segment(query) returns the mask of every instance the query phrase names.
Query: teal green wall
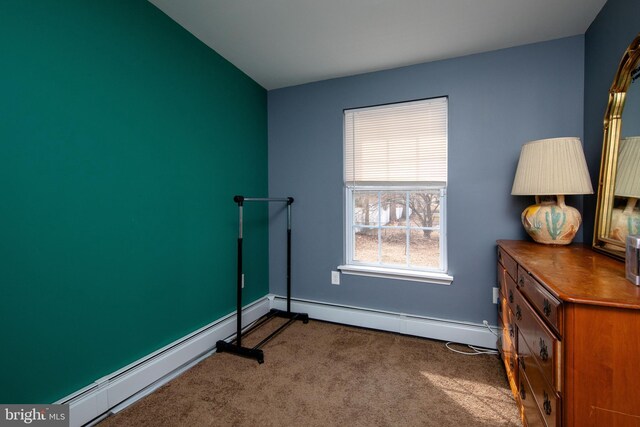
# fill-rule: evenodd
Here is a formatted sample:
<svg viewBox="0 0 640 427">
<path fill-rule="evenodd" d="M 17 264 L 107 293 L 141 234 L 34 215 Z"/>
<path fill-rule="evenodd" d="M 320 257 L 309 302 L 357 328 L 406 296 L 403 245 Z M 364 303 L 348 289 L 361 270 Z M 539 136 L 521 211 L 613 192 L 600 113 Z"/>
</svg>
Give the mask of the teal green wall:
<svg viewBox="0 0 640 427">
<path fill-rule="evenodd" d="M 0 8 L 0 403 L 50 403 L 234 310 L 237 219 L 237 207 L 232 200 L 233 194 L 267 196 L 266 91 L 145 0 L 88 1 L 84 0 L 2 0 Z M 266 209 L 254 205 L 247 212 L 245 248 L 247 284 L 244 301 L 252 301 L 268 293 Z"/>
</svg>

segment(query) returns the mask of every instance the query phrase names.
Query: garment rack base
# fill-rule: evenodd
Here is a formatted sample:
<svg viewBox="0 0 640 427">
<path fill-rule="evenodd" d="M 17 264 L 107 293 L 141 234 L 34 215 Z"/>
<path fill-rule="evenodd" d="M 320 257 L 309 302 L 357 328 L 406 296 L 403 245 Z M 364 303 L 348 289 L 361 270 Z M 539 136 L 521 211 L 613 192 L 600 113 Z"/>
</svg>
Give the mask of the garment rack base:
<svg viewBox="0 0 640 427">
<path fill-rule="evenodd" d="M 306 325 L 310 319 L 307 313 L 299 313 L 276 309 L 272 309 L 266 314 L 256 321 L 254 325 L 242 332 L 242 336 L 247 336 L 265 324 L 269 320 L 275 317 L 290 319 L 290 320 L 279 327 L 253 347 L 244 347 L 237 344 L 237 338 L 229 342 L 222 340 L 217 341 L 216 346 L 217 352 L 226 352 L 248 358 L 257 360 L 261 365 L 264 361 L 264 356 L 263 352 L 260 348 L 296 320 L 300 320 Z"/>
</svg>

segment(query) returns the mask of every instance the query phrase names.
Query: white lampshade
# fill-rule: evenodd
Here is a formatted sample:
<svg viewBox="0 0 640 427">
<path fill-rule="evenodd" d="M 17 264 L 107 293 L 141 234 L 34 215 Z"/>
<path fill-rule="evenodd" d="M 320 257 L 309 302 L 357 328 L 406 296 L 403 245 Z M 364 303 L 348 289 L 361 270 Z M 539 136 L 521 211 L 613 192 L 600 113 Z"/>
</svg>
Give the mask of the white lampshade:
<svg viewBox="0 0 640 427">
<path fill-rule="evenodd" d="M 522 147 L 512 190 L 512 195 L 553 195 L 592 194 L 593 190 L 587 166 L 580 139 L 575 137 L 565 137 L 539 140 L 526 143 Z"/>
<path fill-rule="evenodd" d="M 634 136 L 620 139 L 620 145 L 617 170 L 614 193 L 616 196 L 627 197 L 640 198 L 640 136 Z"/>
</svg>

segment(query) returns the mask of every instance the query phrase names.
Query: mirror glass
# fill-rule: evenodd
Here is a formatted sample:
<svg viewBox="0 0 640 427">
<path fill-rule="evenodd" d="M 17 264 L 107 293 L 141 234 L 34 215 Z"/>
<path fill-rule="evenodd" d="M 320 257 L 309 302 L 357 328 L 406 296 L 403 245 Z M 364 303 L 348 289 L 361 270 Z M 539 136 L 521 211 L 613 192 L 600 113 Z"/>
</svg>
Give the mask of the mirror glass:
<svg viewBox="0 0 640 427">
<path fill-rule="evenodd" d="M 609 237 L 614 240 L 624 245 L 628 234 L 640 234 L 640 207 L 638 203 L 640 196 L 640 79 L 633 79 L 627 91 L 625 103 L 621 118 L 622 122 L 614 187 L 614 199 L 609 226 Z"/>
<path fill-rule="evenodd" d="M 609 102 L 604 120 L 604 136 L 598 195 L 598 202 L 593 247 L 618 258 L 624 258 L 626 237 L 630 234 L 640 234 L 640 150 L 640 34 L 629 46 L 622 58 L 609 94 Z"/>
</svg>

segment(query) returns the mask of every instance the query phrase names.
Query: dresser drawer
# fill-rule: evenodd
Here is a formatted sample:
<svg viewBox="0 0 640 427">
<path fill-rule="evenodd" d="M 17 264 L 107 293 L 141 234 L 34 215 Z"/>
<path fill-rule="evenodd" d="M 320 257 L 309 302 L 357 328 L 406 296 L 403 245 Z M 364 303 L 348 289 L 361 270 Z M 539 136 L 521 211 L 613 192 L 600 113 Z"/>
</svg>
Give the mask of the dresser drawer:
<svg viewBox="0 0 640 427">
<path fill-rule="evenodd" d="M 528 299 L 540 315 L 550 326 L 556 333 L 560 334 L 562 325 L 561 326 L 562 317 L 561 302 L 556 298 L 539 283 L 522 267 L 518 266 L 518 285 L 520 290 Z"/>
<path fill-rule="evenodd" d="M 503 359 L 506 367 L 508 367 L 507 372 L 508 377 L 510 382 L 513 382 L 514 385 L 517 384 L 517 373 L 518 375 L 517 366 L 517 354 L 513 345 L 513 341 L 503 350 Z"/>
<path fill-rule="evenodd" d="M 517 341 L 516 348 L 521 353 L 525 347 L 521 347 L 520 339 L 524 341 L 540 368 L 543 375 L 547 380 L 556 390 L 561 391 L 561 386 L 560 375 L 561 361 L 560 342 L 555 336 L 539 318 L 520 292 L 516 292 L 515 297 L 515 305 L 514 316 L 517 327 L 520 334 Z"/>
<path fill-rule="evenodd" d="M 554 427 L 561 425 L 560 412 L 560 399 L 555 390 L 547 381 L 535 358 L 525 342 L 519 336 L 520 344 L 518 352 L 518 364 L 520 371 L 520 375 L 525 375 L 540 412 L 547 426 Z"/>
<path fill-rule="evenodd" d="M 501 265 L 503 264 L 498 263 L 497 266 L 497 270 L 498 286 L 500 290 L 500 292 L 504 295 L 506 295 L 506 278 L 507 274 L 506 269 Z"/>
<path fill-rule="evenodd" d="M 543 417 L 534 398 L 534 394 L 525 374 L 520 369 L 519 376 L 519 396 L 526 421 L 527 427 L 547 427 Z"/>
<path fill-rule="evenodd" d="M 498 308 L 498 325 L 499 329 L 497 346 L 504 364 L 508 380 L 511 388 L 514 393 L 517 388 L 517 354 L 515 345 L 516 341 L 516 329 L 511 310 L 508 306 L 507 301 L 501 293 Z"/>
<path fill-rule="evenodd" d="M 513 313 L 509 306 L 505 297 L 501 295 L 498 308 L 499 320 L 504 330 L 505 339 L 513 343 L 515 349 L 516 336 L 515 325 L 514 320 Z"/>
<path fill-rule="evenodd" d="M 512 391 L 517 389 L 517 354 L 515 350 L 514 343 L 516 341 L 509 339 L 507 329 L 502 324 L 502 320 L 499 321 L 500 331 L 498 341 L 498 347 L 502 361 L 504 363 L 506 375 Z"/>
<path fill-rule="evenodd" d="M 515 361 L 516 363 L 516 349 L 515 345 L 516 341 L 514 335 L 514 325 L 505 323 L 503 319 L 499 319 L 499 325 L 500 329 L 499 338 L 500 347 L 499 349 L 502 354 L 506 362 L 513 372 L 516 368 Z"/>
<path fill-rule="evenodd" d="M 518 265 L 514 259 L 503 250 L 500 246 L 498 249 L 498 259 L 499 263 L 503 265 L 508 275 L 509 275 L 515 280 L 517 277 L 517 269 Z"/>
<path fill-rule="evenodd" d="M 515 312 L 515 294 L 518 292 L 515 280 L 511 278 L 508 274 L 505 274 L 504 279 L 504 287 L 500 289 L 506 300 L 508 306 L 514 314 Z"/>
</svg>

